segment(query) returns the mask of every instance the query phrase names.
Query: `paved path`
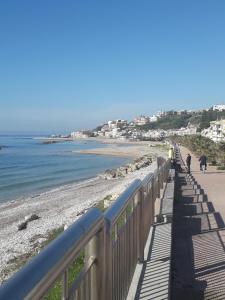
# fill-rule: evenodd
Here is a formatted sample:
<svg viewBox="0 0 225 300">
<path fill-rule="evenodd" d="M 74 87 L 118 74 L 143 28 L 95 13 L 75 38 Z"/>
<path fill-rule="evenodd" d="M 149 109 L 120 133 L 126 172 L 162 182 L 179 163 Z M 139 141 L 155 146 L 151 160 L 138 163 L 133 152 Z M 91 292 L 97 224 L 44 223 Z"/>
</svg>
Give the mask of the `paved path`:
<svg viewBox="0 0 225 300">
<path fill-rule="evenodd" d="M 207 174 L 202 174 L 199 169 L 199 164 L 197 156 L 196 158 L 191 152 L 192 160 L 191 167 L 192 173 L 196 180 L 201 186 L 204 190 L 208 197 L 208 201 L 212 202 L 216 211 L 220 212 L 220 213 L 224 220 L 225 220 L 225 171 L 220 171 L 215 168 L 217 167 L 212 166 L 208 166 L 206 173 Z M 184 160 L 185 162 L 187 154 L 190 153 L 188 150 L 183 147 L 181 147 L 181 153 Z"/>
<path fill-rule="evenodd" d="M 197 160 L 192 154 L 192 173 L 195 180 L 189 177 L 184 173 L 178 173 L 177 178 L 176 195 L 174 211 L 173 239 L 172 280 L 172 299 L 192 300 L 196 299 L 225 299 L 225 225 L 223 219 L 225 219 L 225 172 L 219 172 L 213 167 L 209 167 L 206 174 L 201 174 L 199 170 L 199 165 Z M 184 160 L 187 153 L 187 149 L 181 148 L 181 150 Z"/>
</svg>

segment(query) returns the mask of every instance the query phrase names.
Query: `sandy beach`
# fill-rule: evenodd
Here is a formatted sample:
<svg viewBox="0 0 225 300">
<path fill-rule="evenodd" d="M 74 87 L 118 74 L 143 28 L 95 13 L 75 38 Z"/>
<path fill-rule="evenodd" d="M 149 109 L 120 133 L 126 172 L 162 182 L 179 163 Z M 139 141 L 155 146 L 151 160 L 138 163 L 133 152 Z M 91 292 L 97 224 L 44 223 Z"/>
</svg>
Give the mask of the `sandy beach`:
<svg viewBox="0 0 225 300">
<path fill-rule="evenodd" d="M 164 155 L 165 151 L 165 147 L 163 143 L 159 142 L 153 142 L 139 141 L 141 142 L 128 141 L 126 142 L 122 140 L 108 139 L 102 139 L 100 138 L 95 140 L 104 144 L 107 144 L 107 147 L 101 148 L 96 148 L 85 150 L 80 150 L 75 152 L 86 154 L 107 155 L 111 155 L 120 157 L 124 157 L 135 158 L 146 155 L 152 155 L 152 157 L 160 156 Z"/>
<path fill-rule="evenodd" d="M 77 183 L 61 186 L 46 192 L 23 199 L 7 202 L 0 205 L 0 275 L 0 282 L 5 280 L 12 274 L 9 271 L 13 265 L 15 258 L 25 254 L 37 251 L 42 243 L 46 240 L 48 235 L 52 230 L 63 226 L 72 224 L 77 218 L 89 208 L 109 195 L 118 196 L 122 191 L 126 189 L 133 180 L 137 178 L 143 179 L 148 173 L 153 171 L 156 167 L 156 163 L 154 160 L 151 165 L 131 173 L 122 178 L 117 178 L 106 180 L 98 176 L 94 178 Z M 100 154 L 116 155 L 120 156 L 123 153 L 130 157 L 136 157 L 151 152 L 153 157 L 160 156 L 165 156 L 165 149 L 160 146 L 154 147 L 150 147 L 145 142 L 143 145 L 131 146 L 111 146 L 106 148 L 92 149 L 93 153 L 97 154 L 96 151 L 98 150 Z M 29 214 L 37 214 L 39 219 L 29 222 L 26 229 L 19 231 L 17 227 Z"/>
</svg>

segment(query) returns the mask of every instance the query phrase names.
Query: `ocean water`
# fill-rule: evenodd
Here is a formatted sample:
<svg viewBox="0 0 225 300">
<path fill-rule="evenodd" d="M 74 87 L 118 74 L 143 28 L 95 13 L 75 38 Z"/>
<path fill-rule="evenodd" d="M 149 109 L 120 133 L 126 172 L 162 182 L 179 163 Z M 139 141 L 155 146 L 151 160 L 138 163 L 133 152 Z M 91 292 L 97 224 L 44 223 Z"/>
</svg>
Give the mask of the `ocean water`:
<svg viewBox="0 0 225 300">
<path fill-rule="evenodd" d="M 36 194 L 50 189 L 57 186 L 87 179 L 94 177 L 99 173 L 107 169 L 120 166 L 119 165 L 127 163 L 128 159 L 116 157 L 73 153 L 73 150 L 87 149 L 108 146 L 94 141 L 76 141 L 51 144 L 41 144 L 40 140 L 35 139 L 31 136 L 0 136 L 0 146 L 7 146 L 0 150 L 0 202 L 2 202 Z"/>
</svg>

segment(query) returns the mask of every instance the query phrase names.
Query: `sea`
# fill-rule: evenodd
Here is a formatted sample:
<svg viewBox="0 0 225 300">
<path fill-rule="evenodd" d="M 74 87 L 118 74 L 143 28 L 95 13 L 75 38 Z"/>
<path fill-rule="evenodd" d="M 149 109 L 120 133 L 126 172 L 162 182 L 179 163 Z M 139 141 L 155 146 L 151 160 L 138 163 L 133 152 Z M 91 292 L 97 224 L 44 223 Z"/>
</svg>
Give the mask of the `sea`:
<svg viewBox="0 0 225 300">
<path fill-rule="evenodd" d="M 17 199 L 21 199 L 28 196 L 32 196 L 59 186 L 81 181 L 92 178 L 108 169 L 117 167 L 128 162 L 128 159 L 124 158 L 109 156 L 98 155 L 80 154 L 72 151 L 87 149 L 102 147 L 107 147 L 107 144 L 103 144 L 92 140 L 79 140 L 62 142 L 50 144 L 42 144 L 42 140 L 38 139 L 33 136 L 0 136 L 0 147 L 3 146 L 0 152 L 0 203 Z"/>
</svg>

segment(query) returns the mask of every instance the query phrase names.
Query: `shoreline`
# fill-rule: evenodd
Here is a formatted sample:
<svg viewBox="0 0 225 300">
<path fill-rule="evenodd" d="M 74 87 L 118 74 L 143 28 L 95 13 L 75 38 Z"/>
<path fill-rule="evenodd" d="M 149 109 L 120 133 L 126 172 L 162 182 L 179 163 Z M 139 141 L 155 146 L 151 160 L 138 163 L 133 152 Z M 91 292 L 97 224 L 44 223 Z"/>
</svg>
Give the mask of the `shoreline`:
<svg viewBox="0 0 225 300">
<path fill-rule="evenodd" d="M 41 137 L 33 137 L 32 139 L 40 141 L 50 141 L 48 142 L 54 141 L 58 142 L 73 141 L 71 142 L 78 141 L 82 141 L 97 142 L 101 144 L 123 144 L 136 145 L 140 145 L 153 144 L 151 145 L 162 143 L 161 141 L 144 141 L 138 140 L 122 139 L 114 138 L 98 137 L 94 137 L 74 138 L 69 137 L 65 138 L 55 137 L 57 138 L 51 137 L 43 137 L 39 136 Z"/>
<path fill-rule="evenodd" d="M 106 147 L 81 150 L 76 150 L 72 151 L 73 153 L 101 155 L 112 156 L 121 157 L 125 157 L 134 159 L 145 155 L 152 155 L 153 157 L 162 155 L 165 151 L 165 147 L 166 147 L 163 143 L 157 142 L 158 143 L 141 142 L 133 143 L 133 142 L 125 144 L 124 143 L 120 143 L 109 141 L 109 143 L 105 142 L 102 144 L 108 144 L 108 146 Z"/>
<path fill-rule="evenodd" d="M 115 198 L 125 190 L 134 179 L 138 178 L 142 179 L 150 172 L 156 168 L 156 163 L 154 160 L 151 165 L 132 172 L 123 177 L 111 178 L 107 180 L 103 178 L 102 173 L 92 178 L 58 186 L 42 193 L 24 198 L 5 202 L 0 204 L 0 241 L 1 245 L 0 254 L 0 282 L 5 281 L 14 272 L 13 267 L 17 258 L 32 253 L 36 253 L 41 246 L 47 239 L 49 234 L 58 228 L 71 225 L 75 220 L 87 210 L 98 203 L 109 195 Z M 36 214 L 39 218 L 29 223 L 26 229 L 18 231 L 17 225 L 26 219 L 24 218 L 32 214 Z M 155 148 L 155 157 L 160 155 Z M 123 147 L 117 147 L 118 151 Z M 97 148 L 99 149 L 109 149 L 108 148 Z"/>
</svg>

